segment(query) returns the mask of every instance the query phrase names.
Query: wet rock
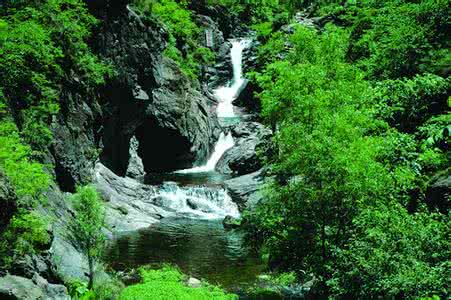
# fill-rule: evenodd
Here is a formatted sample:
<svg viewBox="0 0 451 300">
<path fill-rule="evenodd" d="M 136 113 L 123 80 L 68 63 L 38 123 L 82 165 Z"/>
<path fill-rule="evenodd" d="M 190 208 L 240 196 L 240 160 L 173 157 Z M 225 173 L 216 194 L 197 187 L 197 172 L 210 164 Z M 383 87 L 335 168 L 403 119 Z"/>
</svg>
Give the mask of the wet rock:
<svg viewBox="0 0 451 300">
<path fill-rule="evenodd" d="M 241 211 L 248 209 L 252 210 L 256 205 L 262 198 L 261 191 L 264 183 L 264 179 L 262 175 L 262 169 L 253 173 L 245 175 L 228 180 L 224 182 L 224 185 L 228 191 L 230 196 L 234 202 L 238 205 Z"/>
<path fill-rule="evenodd" d="M 220 45 L 220 46 L 216 53 L 218 63 L 211 67 L 205 70 L 205 80 L 210 90 L 227 84 L 233 76 L 233 68 L 230 54 L 230 50 L 233 44 L 227 41 Z"/>
<path fill-rule="evenodd" d="M 70 299 L 65 286 L 56 284 L 50 284 L 43 278 L 37 275 L 36 275 L 31 279 L 12 275 L 8 275 L 0 278 L 0 298 L 6 300 L 10 299 L 31 300 L 38 300 L 42 299 L 55 300 L 63 300 Z"/>
<path fill-rule="evenodd" d="M 187 282 L 187 286 L 193 288 L 200 288 L 202 285 L 201 281 L 193 277 L 190 277 Z"/>
<path fill-rule="evenodd" d="M 152 195 L 156 194 L 153 187 L 142 184 L 137 181 L 130 178 L 119 177 L 103 165 L 98 163 L 95 170 L 95 177 L 94 184 L 106 202 L 106 222 L 111 230 L 115 232 L 136 230 L 146 228 L 155 223 L 163 216 L 167 216 L 171 213 L 162 209 L 152 201 Z"/>
<path fill-rule="evenodd" d="M 259 113 L 261 109 L 261 106 L 259 100 L 258 101 L 254 95 L 254 90 L 255 92 L 256 88 L 253 83 L 247 80 L 246 80 L 242 87 L 242 89 L 239 94 L 237 98 L 233 101 L 233 105 L 246 108 L 249 112 L 255 113 Z"/>
<path fill-rule="evenodd" d="M 262 166 L 261 162 L 257 154 L 258 149 L 262 149 L 269 141 L 272 135 L 272 132 L 261 124 L 256 122 L 243 122 L 232 129 L 232 134 L 235 140 L 235 146 L 227 151 L 220 160 L 216 166 L 216 170 L 224 174 L 242 175 L 254 172 L 260 169 Z"/>
<path fill-rule="evenodd" d="M 145 175 L 143 163 L 137 152 L 139 147 L 139 143 L 136 137 L 132 137 L 132 138 L 130 142 L 129 157 L 130 156 L 129 160 L 129 164 L 127 169 L 126 176 L 133 178 L 137 178 L 141 177 Z"/>
<path fill-rule="evenodd" d="M 225 229 L 232 229 L 239 228 L 241 225 L 241 219 L 235 218 L 232 216 L 226 216 L 223 221 L 222 223 Z"/>
<path fill-rule="evenodd" d="M 146 110 L 146 117 L 143 124 L 137 128 L 136 135 L 140 143 L 139 154 L 142 158 L 146 172 L 167 171 L 189 168 L 196 164 L 200 164 L 207 159 L 211 148 L 215 143 L 217 138 L 216 131 L 218 124 L 215 117 L 210 113 L 207 103 L 207 98 L 198 91 L 191 87 L 174 62 L 164 59 L 162 63 L 156 69 L 159 75 L 155 77 L 160 87 L 153 90 L 153 102 Z M 158 140 L 158 147 L 154 144 Z"/>
</svg>

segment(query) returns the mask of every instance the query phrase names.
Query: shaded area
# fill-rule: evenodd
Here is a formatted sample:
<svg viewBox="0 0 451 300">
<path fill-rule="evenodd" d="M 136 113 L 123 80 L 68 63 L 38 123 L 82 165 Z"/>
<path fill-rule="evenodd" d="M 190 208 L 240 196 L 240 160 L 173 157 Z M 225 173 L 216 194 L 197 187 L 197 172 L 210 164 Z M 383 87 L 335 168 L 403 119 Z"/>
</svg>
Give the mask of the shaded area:
<svg viewBox="0 0 451 300">
<path fill-rule="evenodd" d="M 255 282 L 257 276 L 263 272 L 265 267 L 258 254 L 245 246 L 242 233 L 234 231 L 225 231 L 220 221 L 184 219 L 163 219 L 161 223 L 144 231 L 132 232 L 122 235 L 118 238 L 108 251 L 107 258 L 115 270 L 122 270 L 147 264 L 158 263 L 172 263 L 180 267 L 183 272 L 198 278 L 203 278 L 214 284 L 219 284 L 228 289 L 232 289 L 249 285 Z"/>
</svg>

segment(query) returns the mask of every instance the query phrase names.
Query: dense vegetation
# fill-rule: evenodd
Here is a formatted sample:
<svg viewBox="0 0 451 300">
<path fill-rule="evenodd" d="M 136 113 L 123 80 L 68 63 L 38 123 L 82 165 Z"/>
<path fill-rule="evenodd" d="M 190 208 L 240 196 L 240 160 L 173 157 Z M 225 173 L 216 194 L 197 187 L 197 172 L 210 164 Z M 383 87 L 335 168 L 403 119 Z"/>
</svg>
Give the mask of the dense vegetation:
<svg viewBox="0 0 451 300">
<path fill-rule="evenodd" d="M 270 180 L 265 187 L 265 198 L 254 211 L 245 214 L 245 226 L 251 241 L 261 248 L 272 269 L 302 280 L 314 279 L 316 296 L 339 298 L 391 298 L 446 297 L 449 284 L 449 195 L 429 198 L 428 191 L 435 179 L 449 176 L 449 139 L 451 119 L 449 112 L 449 0 L 338 1 L 286 0 L 205 0 L 205 4 L 225 6 L 233 16 L 255 31 L 260 44 L 257 51 L 257 64 L 249 75 L 261 106 L 261 119 L 276 132 L 272 145 L 264 151 L 263 157 Z M 113 74 L 112 68 L 92 53 L 87 42 L 98 21 L 90 14 L 83 0 L 2 1 L 0 7 L 0 179 L 6 178 L 13 187 L 17 198 L 14 203 L 0 203 L 0 210 L 14 208 L 12 217 L 0 226 L 0 271 L 11 268 L 18 258 L 48 248 L 51 237 L 48 231 L 50 221 L 41 215 L 36 208 L 46 204 L 45 193 L 53 183 L 47 150 L 52 143 L 51 123 L 61 107 L 63 86 L 70 85 L 84 95 L 90 95 Z M 71 198 L 75 217 L 70 220 L 68 236 L 89 259 L 89 284 L 73 283 L 70 292 L 78 299 L 110 299 L 118 296 L 122 299 L 161 299 L 231 299 L 237 298 L 205 283 L 200 289 L 190 289 L 185 284 L 185 276 L 170 266 L 160 270 L 140 269 L 141 282 L 121 290 L 121 285 L 108 288 L 94 282 L 95 261 L 100 257 L 105 238 L 102 232 L 104 213 L 101 200 L 92 187 L 80 187 Z M 214 52 L 202 46 L 202 30 L 189 6 L 189 0 L 135 0 L 132 5 L 146 17 L 158 19 L 168 32 L 168 45 L 164 54 L 175 61 L 184 73 L 195 82 L 202 74 L 202 68 L 215 62 Z M 303 8 L 317 18 L 317 28 L 294 24 L 295 13 Z"/>
<path fill-rule="evenodd" d="M 0 246 L 2 264 L 11 264 L 15 257 L 34 251 L 49 241 L 46 220 L 32 209 L 45 200 L 42 195 L 50 184 L 51 178 L 40 163 L 52 140 L 52 135 L 49 128 L 52 118 L 59 110 L 59 100 L 60 86 L 68 82 L 72 76 L 77 76 L 85 83 L 84 89 L 88 89 L 102 83 L 109 71 L 108 67 L 100 62 L 90 51 L 86 43 L 91 27 L 97 22 L 88 12 L 81 0 L 53 0 L 49 1 L 5 1 L 0 7 L 0 83 L 0 166 L 13 185 L 18 197 L 18 210 L 4 233 Z"/>
<path fill-rule="evenodd" d="M 445 61 L 449 58 L 446 29 L 448 2 L 422 1 L 418 3 L 391 1 L 381 6 L 376 2 L 369 1 L 356 4 L 332 5 L 317 4 L 319 12 L 333 13 L 340 27 L 329 24 L 320 32 L 299 25 L 291 36 L 262 26 L 259 36 L 263 44 L 259 49 L 259 66 L 252 76 L 260 88 L 258 96 L 262 104 L 262 116 L 276 131 L 273 147 L 267 152 L 266 161 L 276 178 L 266 188 L 267 199 L 252 213 L 247 215 L 251 236 L 256 237 L 270 255 L 271 265 L 281 269 L 303 270 L 317 278 L 317 290 L 326 295 L 369 298 L 381 296 L 410 297 L 445 295 L 449 282 L 446 275 L 449 259 L 449 243 L 446 238 L 449 227 L 449 198 L 440 203 L 427 203 L 425 195 L 429 181 L 436 174 L 446 174 L 449 165 L 448 144 L 450 118 L 448 112 L 448 71 Z"/>
</svg>

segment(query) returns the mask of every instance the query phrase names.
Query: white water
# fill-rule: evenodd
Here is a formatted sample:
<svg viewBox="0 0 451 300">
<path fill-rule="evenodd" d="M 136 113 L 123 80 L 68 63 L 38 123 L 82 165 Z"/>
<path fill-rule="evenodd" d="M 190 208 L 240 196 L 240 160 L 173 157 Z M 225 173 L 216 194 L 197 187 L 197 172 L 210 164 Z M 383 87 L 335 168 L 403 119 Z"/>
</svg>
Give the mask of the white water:
<svg viewBox="0 0 451 300">
<path fill-rule="evenodd" d="M 230 118 L 236 116 L 234 112 L 232 102 L 237 97 L 240 90 L 245 81 L 243 77 L 242 64 L 242 57 L 243 51 L 249 44 L 249 40 L 232 40 L 231 58 L 233 67 L 233 79 L 230 85 L 228 86 L 221 87 L 215 90 L 214 93 L 219 102 L 217 108 L 217 114 L 219 118 Z"/>
<path fill-rule="evenodd" d="M 209 172 L 214 171 L 216 165 L 226 151 L 234 146 L 234 141 L 230 132 L 226 135 L 222 132 L 216 144 L 212 155 L 205 165 L 199 167 L 195 167 L 190 169 L 181 170 L 174 172 L 181 174 L 198 173 Z"/>
<path fill-rule="evenodd" d="M 231 56 L 233 67 L 233 77 L 232 84 L 229 86 L 222 87 L 215 90 L 215 95 L 219 101 L 217 109 L 217 114 L 219 118 L 233 118 L 235 115 L 232 102 L 236 98 L 239 91 L 245 80 L 242 73 L 242 57 L 243 51 L 249 44 L 249 40 L 232 40 Z M 226 151 L 234 146 L 234 141 L 232 136 L 229 132 L 227 135 L 221 133 L 212 155 L 205 165 L 188 169 L 176 171 L 175 173 L 183 174 L 211 172 L 215 170 L 216 165 Z"/>
<path fill-rule="evenodd" d="M 230 197 L 224 189 L 211 189 L 204 187 L 187 187 L 181 188 L 175 183 L 171 182 L 167 182 L 159 188 L 158 193 L 153 197 L 152 201 L 160 207 L 165 207 L 176 211 L 184 216 L 207 219 L 212 219 L 223 218 L 228 215 L 235 217 L 239 217 L 240 215 L 237 205 L 232 201 Z"/>
</svg>

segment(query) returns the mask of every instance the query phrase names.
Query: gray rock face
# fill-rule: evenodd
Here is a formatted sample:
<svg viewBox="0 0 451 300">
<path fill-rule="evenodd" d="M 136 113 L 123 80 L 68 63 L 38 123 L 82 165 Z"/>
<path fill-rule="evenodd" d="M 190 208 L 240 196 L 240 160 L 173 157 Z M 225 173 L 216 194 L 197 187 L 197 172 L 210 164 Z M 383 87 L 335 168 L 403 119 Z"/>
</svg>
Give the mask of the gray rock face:
<svg viewBox="0 0 451 300">
<path fill-rule="evenodd" d="M 164 216 L 169 214 L 149 200 L 149 195 L 153 194 L 153 190 L 151 186 L 144 185 L 130 178 L 119 177 L 100 163 L 96 165 L 95 174 L 95 180 L 94 184 L 106 202 L 106 222 L 112 231 L 116 232 L 123 231 L 128 231 L 146 228 L 155 223 Z"/>
<path fill-rule="evenodd" d="M 253 83 L 246 80 L 245 84 L 243 85 L 242 90 L 238 96 L 233 102 L 233 105 L 247 109 L 249 112 L 254 113 L 259 113 L 261 110 L 261 105 L 258 99 L 254 96 L 254 92 L 256 88 Z"/>
<path fill-rule="evenodd" d="M 264 179 L 262 176 L 262 169 L 253 173 L 245 175 L 228 180 L 224 182 L 224 185 L 228 191 L 230 196 L 234 202 L 238 205 L 241 211 L 247 209 L 251 210 L 263 197 L 261 193 L 262 188 L 264 183 Z"/>
<path fill-rule="evenodd" d="M 217 124 L 207 105 L 208 99 L 200 93 L 180 70 L 174 62 L 162 55 L 168 36 L 162 25 L 150 18 L 140 16 L 129 6 L 121 14 L 113 15 L 107 11 L 100 17 L 105 19 L 99 34 L 93 40 L 94 48 L 99 55 L 112 62 L 119 74 L 108 84 L 101 96 L 107 102 L 104 106 L 104 127 L 102 139 L 104 147 L 101 157 L 102 163 L 119 175 L 125 175 L 129 164 L 129 149 L 131 137 L 135 135 L 140 145 L 138 151 L 147 173 L 187 168 L 206 159 L 212 146 L 216 140 L 215 131 Z"/>
<path fill-rule="evenodd" d="M 226 152 L 216 166 L 216 170 L 224 174 L 242 175 L 254 172 L 258 170 L 262 167 L 261 163 L 256 153 L 259 148 L 264 146 L 269 140 L 272 134 L 270 130 L 259 123 L 255 122 L 242 122 L 232 129 L 232 134 L 235 139 L 235 146 Z"/>
<path fill-rule="evenodd" d="M 217 124 L 216 119 L 209 111 L 206 97 L 191 87 L 174 62 L 164 58 L 156 69 L 156 81 L 159 87 L 153 90 L 153 103 L 146 110 L 146 117 L 143 123 L 136 131 L 140 144 L 139 153 L 142 158 L 146 172 L 165 171 L 188 168 L 195 164 L 199 164 L 207 159 L 211 148 L 217 140 L 216 129 Z"/>
<path fill-rule="evenodd" d="M 96 138 L 96 133 L 99 129 L 100 125 L 98 121 L 102 113 L 99 105 L 92 97 L 86 100 L 86 96 L 70 90 L 70 88 L 65 88 L 62 92 L 61 110 L 59 114 L 52 123 L 51 128 L 53 135 L 53 143 L 50 149 L 52 156 L 50 159 L 55 166 L 55 177 L 61 189 L 67 191 L 74 192 L 76 185 L 88 183 L 91 179 L 94 162 L 97 158 L 98 146 L 98 142 Z"/>
<path fill-rule="evenodd" d="M 17 209 L 16 203 L 17 197 L 14 190 L 5 174 L 0 170 L 0 234 L 4 228 L 9 222 L 11 218 Z"/>
<path fill-rule="evenodd" d="M 69 300 L 71 299 L 67 292 L 66 286 L 48 283 L 46 280 L 38 275 L 34 275 L 33 279 L 28 279 L 23 277 L 8 275 L 0 278 L 0 298 L 6 300 L 12 299 L 29 300 L 39 300 L 43 299 L 54 300 Z"/>
<path fill-rule="evenodd" d="M 129 163 L 126 174 L 127 177 L 136 178 L 137 178 L 141 177 L 145 175 L 144 168 L 142 160 L 137 153 L 139 148 L 139 143 L 135 136 L 131 138 L 130 145 L 129 154 L 130 158 L 129 159 Z"/>
</svg>

